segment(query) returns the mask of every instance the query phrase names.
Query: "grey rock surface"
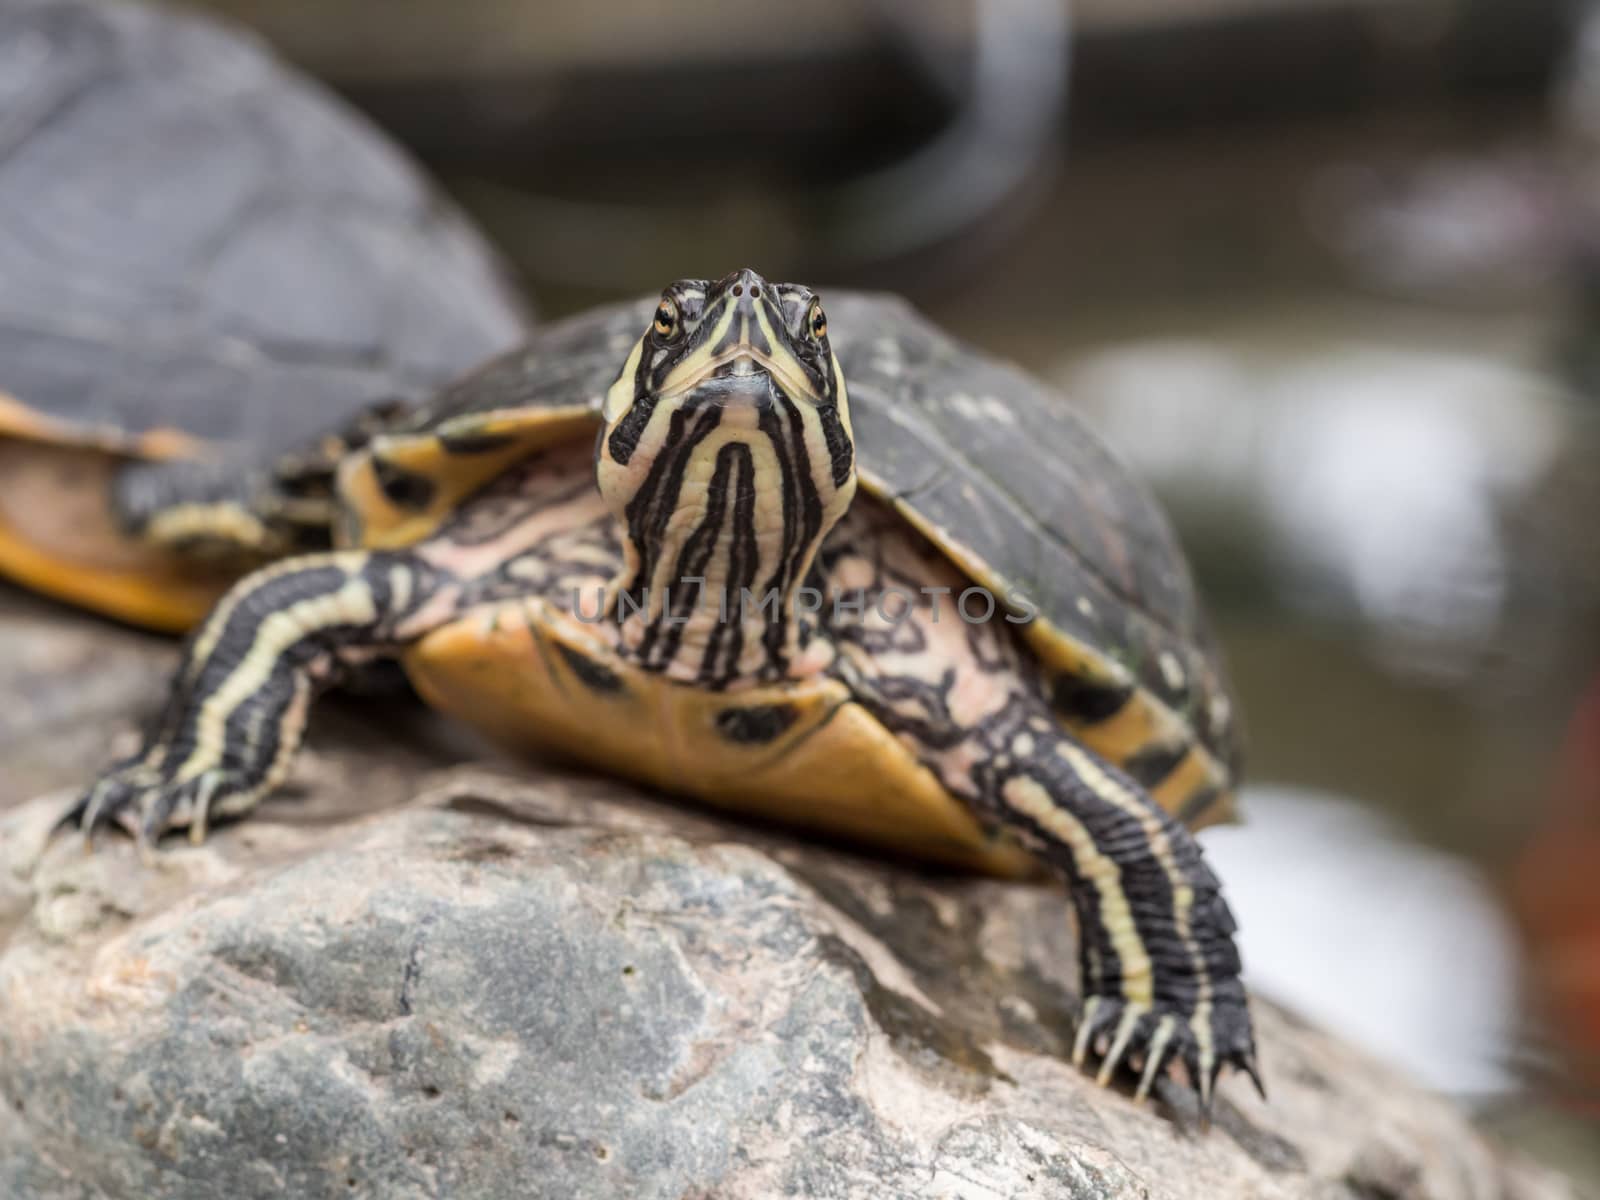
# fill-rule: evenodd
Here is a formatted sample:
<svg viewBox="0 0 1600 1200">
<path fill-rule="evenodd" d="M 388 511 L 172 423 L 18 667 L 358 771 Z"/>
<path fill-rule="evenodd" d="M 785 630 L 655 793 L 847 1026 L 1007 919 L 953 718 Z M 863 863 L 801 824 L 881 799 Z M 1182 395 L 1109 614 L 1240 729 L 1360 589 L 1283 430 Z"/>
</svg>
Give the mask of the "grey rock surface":
<svg viewBox="0 0 1600 1200">
<path fill-rule="evenodd" d="M 47 836 L 63 796 L 43 796 L 0 814 L 0 1196 L 35 1198 L 456 1197 L 757 1198 L 1270 1197 L 1538 1200 L 1575 1195 L 1568 1185 L 1495 1149 L 1453 1108 L 1266 1002 L 1257 1007 L 1270 1104 L 1236 1080 L 1224 1081 L 1214 1128 L 1203 1134 L 1189 1093 L 1175 1083 L 1143 1107 L 1068 1066 L 1075 949 L 1066 902 L 1055 890 L 919 872 L 662 803 L 623 785 L 539 767 L 451 765 L 461 750 L 394 727 L 426 717 L 394 709 L 374 724 L 346 715 L 321 737 L 292 794 L 198 848 L 172 841 L 147 865 L 124 839 L 106 838 L 94 853 Z M 66 783 L 88 771 L 82 742 L 127 725 L 101 688 L 72 686 L 55 675 L 55 718 L 28 738 L 31 782 Z M 158 682 L 171 650 L 95 623 L 35 610 L 28 646 L 104 645 L 90 656 L 148 705 L 155 694 L 130 682 L 142 670 Z M 18 631 L 16 607 L 0 610 L 0 642 Z M 0 659 L 0 690 L 25 668 Z"/>
<path fill-rule="evenodd" d="M 171 643 L 159 637 L 118 629 L 35 598 L 0 582 L 0 810 L 49 790 L 82 781 L 83 769 L 107 756 L 109 742 L 130 725 L 130 719 L 153 695 L 173 663 Z"/>
</svg>

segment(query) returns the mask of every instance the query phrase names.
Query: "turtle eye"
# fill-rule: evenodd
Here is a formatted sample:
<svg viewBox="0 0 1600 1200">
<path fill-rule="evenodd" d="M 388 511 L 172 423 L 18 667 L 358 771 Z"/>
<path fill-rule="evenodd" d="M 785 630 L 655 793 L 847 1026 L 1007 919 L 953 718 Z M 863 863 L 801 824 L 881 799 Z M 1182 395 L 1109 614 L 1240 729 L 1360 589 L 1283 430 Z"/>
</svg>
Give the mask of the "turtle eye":
<svg viewBox="0 0 1600 1200">
<path fill-rule="evenodd" d="M 826 336 L 828 328 L 826 316 L 819 300 L 814 300 L 809 311 L 807 322 L 810 333 L 814 338 L 819 340 Z"/>
<path fill-rule="evenodd" d="M 663 298 L 656 311 L 653 326 L 654 331 L 660 338 L 672 339 L 679 330 L 679 314 L 677 304 L 670 298 Z"/>
</svg>

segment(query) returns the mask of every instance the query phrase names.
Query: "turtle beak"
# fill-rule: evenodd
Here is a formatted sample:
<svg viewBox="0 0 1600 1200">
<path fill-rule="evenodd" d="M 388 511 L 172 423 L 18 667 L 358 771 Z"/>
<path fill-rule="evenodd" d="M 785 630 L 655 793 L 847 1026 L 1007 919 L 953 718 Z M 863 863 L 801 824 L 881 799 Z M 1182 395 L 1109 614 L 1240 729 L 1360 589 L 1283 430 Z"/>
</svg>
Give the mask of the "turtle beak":
<svg viewBox="0 0 1600 1200">
<path fill-rule="evenodd" d="M 783 335 L 783 318 L 773 286 L 749 269 L 738 272 L 724 291 L 728 307 L 722 335 L 712 353 L 713 368 L 706 378 L 728 389 L 727 399 L 752 399 L 760 406 L 771 404 L 773 388 L 797 400 L 817 401 L 801 365 L 794 362 Z"/>
<path fill-rule="evenodd" d="M 691 334 L 691 343 L 656 386 L 657 400 L 679 404 L 691 393 L 720 406 L 739 404 L 768 407 L 781 395 L 793 402 L 815 407 L 822 403 L 818 387 L 792 345 L 776 287 L 748 269 L 734 273 L 712 286 L 706 312 Z M 608 410 L 614 417 L 627 407 L 619 401 Z M 622 377 L 631 378 L 631 368 L 627 368 Z"/>
<path fill-rule="evenodd" d="M 746 269 L 738 273 L 726 290 L 728 310 L 722 342 L 713 352 L 719 365 L 716 373 L 720 378 L 729 375 L 752 374 L 763 368 L 769 369 L 777 339 L 774 323 L 781 320 L 781 315 L 774 311 L 768 298 L 772 293 L 771 287 L 755 272 Z"/>
</svg>

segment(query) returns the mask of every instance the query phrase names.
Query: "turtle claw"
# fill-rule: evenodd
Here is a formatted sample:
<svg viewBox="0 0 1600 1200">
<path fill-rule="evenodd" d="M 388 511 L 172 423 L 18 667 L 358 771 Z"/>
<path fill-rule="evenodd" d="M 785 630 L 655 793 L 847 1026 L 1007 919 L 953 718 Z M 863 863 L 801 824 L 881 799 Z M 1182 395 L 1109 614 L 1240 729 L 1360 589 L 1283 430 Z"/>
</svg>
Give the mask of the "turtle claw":
<svg viewBox="0 0 1600 1200">
<path fill-rule="evenodd" d="M 1142 1103 L 1147 1097 L 1156 1079 L 1161 1076 L 1170 1062 L 1175 1048 L 1172 1044 L 1173 1035 L 1177 1027 L 1177 1018 L 1169 1014 L 1159 1021 L 1145 1053 L 1144 1068 L 1134 1098 L 1136 1103 Z"/>
<path fill-rule="evenodd" d="M 1185 1011 L 1182 1005 L 1158 999 L 1153 1005 L 1128 1001 L 1121 997 L 1091 995 L 1086 1002 L 1074 1042 L 1073 1065 L 1084 1067 L 1090 1051 L 1099 1059 L 1095 1082 L 1105 1087 L 1123 1065 L 1142 1066 L 1133 1099 L 1141 1104 L 1176 1061 L 1181 1061 L 1198 1099 L 1202 1128 L 1209 1129 L 1217 1079 L 1225 1067 L 1245 1073 L 1265 1100 L 1265 1092 L 1256 1062 L 1252 1026 L 1243 999 L 1225 998 L 1213 1002 L 1206 1010 Z"/>
<path fill-rule="evenodd" d="M 1244 1072 L 1251 1081 L 1260 1099 L 1265 1102 L 1269 1099 L 1257 1065 L 1252 1056 L 1236 1063 L 1237 1068 Z"/>
<path fill-rule="evenodd" d="M 128 828 L 124 814 L 142 781 L 139 775 L 143 766 L 137 759 L 116 764 L 101 779 L 84 791 L 59 819 L 55 827 L 57 834 L 73 828 L 80 835 L 87 849 L 92 849 L 94 835 L 114 819 Z"/>
<path fill-rule="evenodd" d="M 57 822 L 56 832 L 75 828 L 90 851 L 96 833 L 114 823 L 130 834 L 138 845 L 142 857 L 149 861 L 161 836 L 174 828 L 187 827 L 194 845 L 204 842 L 211 812 L 220 800 L 248 795 L 250 789 L 232 772 L 212 767 L 181 779 L 169 779 L 143 759 L 118 763 L 102 778 L 83 792 Z"/>
<path fill-rule="evenodd" d="M 1084 1067 L 1090 1044 L 1097 1027 L 1095 1018 L 1102 999 L 1098 996 L 1092 995 L 1087 998 L 1080 1018 L 1072 1056 L 1072 1064 L 1080 1069 Z"/>
<path fill-rule="evenodd" d="M 1108 1086 L 1112 1077 L 1129 1049 L 1136 1031 L 1143 1020 L 1151 1011 L 1148 1006 L 1129 1003 L 1125 1005 L 1115 1027 L 1115 1032 L 1110 1046 L 1102 1058 L 1096 1081 L 1099 1086 Z"/>
</svg>

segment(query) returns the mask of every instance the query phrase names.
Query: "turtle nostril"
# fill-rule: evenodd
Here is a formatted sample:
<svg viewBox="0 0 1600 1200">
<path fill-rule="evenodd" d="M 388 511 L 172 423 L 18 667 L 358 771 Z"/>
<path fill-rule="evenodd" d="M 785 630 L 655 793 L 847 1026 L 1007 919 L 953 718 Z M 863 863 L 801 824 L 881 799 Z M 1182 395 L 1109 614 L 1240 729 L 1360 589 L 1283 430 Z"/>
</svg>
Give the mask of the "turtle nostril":
<svg viewBox="0 0 1600 1200">
<path fill-rule="evenodd" d="M 735 284 L 732 290 L 735 296 L 742 296 L 743 292 L 743 286 L 739 284 Z"/>
</svg>

